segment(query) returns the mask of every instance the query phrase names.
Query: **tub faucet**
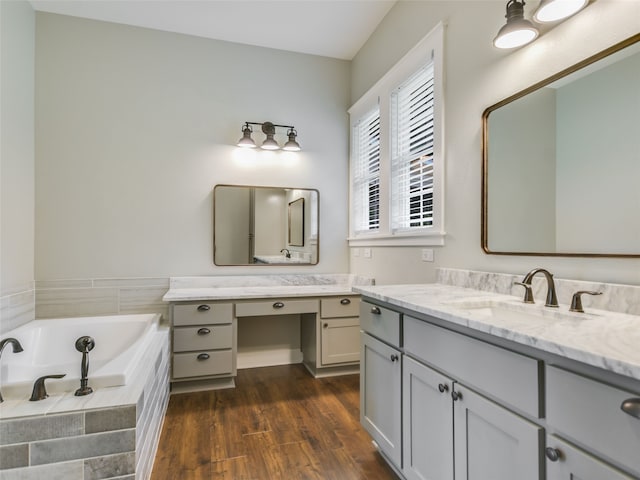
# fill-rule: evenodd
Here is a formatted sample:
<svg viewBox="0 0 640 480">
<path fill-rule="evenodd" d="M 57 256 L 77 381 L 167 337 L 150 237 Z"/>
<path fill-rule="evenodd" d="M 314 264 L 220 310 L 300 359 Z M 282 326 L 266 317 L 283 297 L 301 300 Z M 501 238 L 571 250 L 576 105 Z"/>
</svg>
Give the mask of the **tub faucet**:
<svg viewBox="0 0 640 480">
<path fill-rule="evenodd" d="M 547 293 L 545 306 L 550 307 L 558 307 L 558 302 L 555 289 L 555 286 L 552 274 L 543 268 L 536 268 L 525 275 L 524 279 L 520 282 L 514 282 L 517 284 L 525 287 L 525 292 L 524 303 L 534 303 L 531 284 L 534 276 L 539 273 L 543 273 L 547 282 Z"/>
<path fill-rule="evenodd" d="M 23 352 L 24 350 L 20 343 L 17 339 L 13 338 L 7 338 L 0 341 L 0 358 L 3 351 L 7 344 L 11 344 L 13 353 Z M 4 402 L 0 391 L 0 403 Z"/>
<path fill-rule="evenodd" d="M 286 252 L 285 257 L 287 258 L 291 258 L 291 254 L 289 250 L 286 248 L 284 248 L 280 250 L 280 253 Z"/>
</svg>

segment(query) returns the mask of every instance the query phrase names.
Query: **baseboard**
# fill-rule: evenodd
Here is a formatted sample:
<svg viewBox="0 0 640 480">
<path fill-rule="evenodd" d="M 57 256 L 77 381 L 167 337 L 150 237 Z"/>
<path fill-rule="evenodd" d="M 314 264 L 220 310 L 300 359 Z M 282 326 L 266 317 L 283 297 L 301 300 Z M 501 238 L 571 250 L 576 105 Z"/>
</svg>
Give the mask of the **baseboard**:
<svg viewBox="0 0 640 480">
<path fill-rule="evenodd" d="M 279 349 L 277 350 L 260 351 L 250 352 L 238 352 L 237 357 L 237 369 L 242 369 L 271 366 L 302 363 L 303 357 L 301 350 L 291 349 Z"/>
</svg>

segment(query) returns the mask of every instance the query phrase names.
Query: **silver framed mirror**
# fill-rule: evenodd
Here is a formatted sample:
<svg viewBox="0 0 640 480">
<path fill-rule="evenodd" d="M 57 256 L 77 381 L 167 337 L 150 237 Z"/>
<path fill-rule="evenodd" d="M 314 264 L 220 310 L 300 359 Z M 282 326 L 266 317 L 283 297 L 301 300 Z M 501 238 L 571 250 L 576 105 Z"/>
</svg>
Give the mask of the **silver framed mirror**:
<svg viewBox="0 0 640 480">
<path fill-rule="evenodd" d="M 593 257 L 640 257 L 640 105 L 640 33 L 621 42 L 487 108 L 483 114 L 481 245 L 486 254 Z"/>
<path fill-rule="evenodd" d="M 319 192 L 314 189 L 241 185 L 221 185 L 214 186 L 213 197 L 213 242 L 214 264 L 219 266 L 252 265 L 257 266 L 280 265 L 300 266 L 317 264 L 319 257 Z"/>
</svg>

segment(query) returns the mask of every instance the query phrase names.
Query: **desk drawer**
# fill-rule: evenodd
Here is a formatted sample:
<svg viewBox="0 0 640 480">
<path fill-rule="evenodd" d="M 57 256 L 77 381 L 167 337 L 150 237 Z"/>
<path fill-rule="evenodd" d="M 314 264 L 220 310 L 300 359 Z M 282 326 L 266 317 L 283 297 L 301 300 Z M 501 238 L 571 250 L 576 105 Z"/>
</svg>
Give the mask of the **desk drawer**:
<svg viewBox="0 0 640 480">
<path fill-rule="evenodd" d="M 624 465 L 634 473 L 640 476 L 640 419 L 624 412 L 621 408 L 624 401 L 635 399 L 640 402 L 640 392 L 633 393 L 610 386 L 555 367 L 547 366 L 546 371 L 547 393 L 547 417 L 549 425 L 574 441 L 594 450 L 601 456 L 607 457 Z"/>
<path fill-rule="evenodd" d="M 323 298 L 320 302 L 321 310 L 321 318 L 357 317 L 359 314 L 359 296 L 342 296 L 344 297 L 328 298 Z"/>
<path fill-rule="evenodd" d="M 398 312 L 363 301 L 360 307 L 360 322 L 362 330 L 396 347 L 400 347 L 400 315 Z"/>
<path fill-rule="evenodd" d="M 236 303 L 236 317 L 277 315 L 281 315 L 307 313 L 315 313 L 319 311 L 319 307 L 318 300 L 287 300 L 276 299 L 268 301 L 240 303 Z"/>
<path fill-rule="evenodd" d="M 220 350 L 218 351 L 208 351 L 189 353 L 177 353 L 173 355 L 173 379 L 203 376 L 210 376 L 224 374 L 230 374 L 232 371 L 232 350 Z"/>
<path fill-rule="evenodd" d="M 182 304 L 177 304 L 173 306 L 173 325 L 179 326 L 188 325 L 203 325 L 232 323 L 233 311 L 233 304 L 229 303 L 214 303 L 200 302 L 202 303 Z"/>
<path fill-rule="evenodd" d="M 202 350 L 212 350 L 217 349 L 232 348 L 233 327 L 230 323 L 226 325 L 213 325 L 190 327 L 175 327 L 173 330 L 173 351 L 178 352 Z"/>
<path fill-rule="evenodd" d="M 542 375 L 542 363 L 537 360 L 481 341 L 431 324 L 427 322 L 404 315 L 404 346 L 405 352 L 431 365 L 457 380 L 497 398 L 501 401 L 536 417 L 540 417 L 542 413 L 541 389 Z"/>
</svg>

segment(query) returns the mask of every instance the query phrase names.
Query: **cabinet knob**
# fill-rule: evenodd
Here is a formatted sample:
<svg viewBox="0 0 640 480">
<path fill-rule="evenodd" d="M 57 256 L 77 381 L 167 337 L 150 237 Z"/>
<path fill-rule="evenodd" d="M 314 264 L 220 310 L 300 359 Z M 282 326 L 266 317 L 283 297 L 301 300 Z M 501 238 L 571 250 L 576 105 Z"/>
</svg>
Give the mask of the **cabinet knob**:
<svg viewBox="0 0 640 480">
<path fill-rule="evenodd" d="M 347 298 L 344 298 L 340 300 L 340 304 L 343 305 L 349 305 L 351 302 L 351 300 Z"/>
<path fill-rule="evenodd" d="M 381 313 L 381 311 L 379 307 L 375 306 L 371 308 L 371 313 L 376 315 L 380 315 Z"/>
<path fill-rule="evenodd" d="M 282 308 L 286 305 L 282 302 L 276 302 L 273 304 L 273 308 L 278 309 Z"/>
<path fill-rule="evenodd" d="M 206 328 L 200 328 L 197 332 L 198 335 L 206 335 L 211 333 L 210 329 Z"/>
<path fill-rule="evenodd" d="M 211 307 L 208 305 L 204 304 L 197 306 L 197 311 L 201 312 L 205 312 L 210 310 Z"/>
<path fill-rule="evenodd" d="M 561 457 L 561 453 L 558 449 L 551 447 L 547 447 L 545 450 L 545 454 L 546 456 L 550 461 L 554 462 L 558 461 Z"/>
<path fill-rule="evenodd" d="M 208 360 L 210 358 L 209 354 L 205 353 L 202 353 L 197 356 L 197 360 L 200 361 Z"/>
<path fill-rule="evenodd" d="M 397 361 L 399 359 L 398 355 L 394 354 L 393 353 L 390 357 L 390 360 L 393 362 Z"/>
<path fill-rule="evenodd" d="M 323 326 L 324 329 L 327 329 L 329 325 L 327 324 L 329 323 L 324 323 Z"/>
<path fill-rule="evenodd" d="M 438 390 L 442 393 L 443 393 L 447 392 L 449 388 L 447 384 L 440 383 L 439 385 L 438 383 Z"/>
<path fill-rule="evenodd" d="M 457 391 L 452 391 L 451 396 L 453 400 L 453 401 L 457 401 L 462 399 L 462 393 Z"/>
<path fill-rule="evenodd" d="M 636 418 L 640 419 L 640 398 L 631 398 L 624 401 L 621 405 L 621 410 L 626 413 Z"/>
</svg>

